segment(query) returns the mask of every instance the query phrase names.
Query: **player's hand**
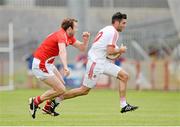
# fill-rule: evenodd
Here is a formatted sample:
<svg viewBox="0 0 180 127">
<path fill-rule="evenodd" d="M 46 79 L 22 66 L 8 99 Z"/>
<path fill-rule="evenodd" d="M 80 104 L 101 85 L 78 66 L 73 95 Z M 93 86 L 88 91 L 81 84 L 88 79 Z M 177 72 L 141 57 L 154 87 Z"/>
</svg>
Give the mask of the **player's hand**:
<svg viewBox="0 0 180 127">
<path fill-rule="evenodd" d="M 83 32 L 82 36 L 83 42 L 88 42 L 89 41 L 90 33 L 88 32 Z"/>
<path fill-rule="evenodd" d="M 64 77 L 65 75 L 66 77 L 70 75 L 70 70 L 67 68 L 63 68 Z"/>
<path fill-rule="evenodd" d="M 127 47 L 122 44 L 121 43 L 120 49 L 120 53 L 125 53 L 127 51 Z"/>
</svg>

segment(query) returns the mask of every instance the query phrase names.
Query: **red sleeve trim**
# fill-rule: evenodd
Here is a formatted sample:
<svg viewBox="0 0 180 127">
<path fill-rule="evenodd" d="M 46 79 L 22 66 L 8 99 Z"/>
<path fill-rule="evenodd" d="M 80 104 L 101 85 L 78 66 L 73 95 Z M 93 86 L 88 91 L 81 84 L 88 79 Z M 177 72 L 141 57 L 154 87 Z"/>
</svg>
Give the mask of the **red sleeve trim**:
<svg viewBox="0 0 180 127">
<path fill-rule="evenodd" d="M 76 41 L 77 39 L 73 36 L 71 39 L 72 43 L 70 44 L 73 45 Z"/>
</svg>

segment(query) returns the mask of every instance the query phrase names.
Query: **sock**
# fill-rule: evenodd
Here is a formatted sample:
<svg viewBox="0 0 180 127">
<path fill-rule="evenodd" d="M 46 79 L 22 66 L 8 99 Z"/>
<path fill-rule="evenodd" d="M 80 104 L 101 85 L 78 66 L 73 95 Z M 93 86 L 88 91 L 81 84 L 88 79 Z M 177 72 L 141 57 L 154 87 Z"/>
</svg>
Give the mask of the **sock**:
<svg viewBox="0 0 180 127">
<path fill-rule="evenodd" d="M 126 98 L 125 97 L 121 97 L 120 101 L 121 107 L 122 108 L 126 106 L 127 105 L 126 100 Z"/>
<path fill-rule="evenodd" d="M 48 100 L 46 102 L 46 106 L 45 104 L 44 109 L 49 110 L 51 106 L 51 102 L 52 101 Z"/>
<path fill-rule="evenodd" d="M 42 103 L 40 96 L 37 96 L 36 98 L 35 96 L 34 103 L 37 107 L 40 103 Z"/>
<path fill-rule="evenodd" d="M 60 103 L 64 98 L 62 94 L 61 96 L 56 97 L 55 100 L 56 103 Z"/>
<path fill-rule="evenodd" d="M 46 103 L 46 105 L 51 105 L 51 100 L 47 100 Z"/>
</svg>

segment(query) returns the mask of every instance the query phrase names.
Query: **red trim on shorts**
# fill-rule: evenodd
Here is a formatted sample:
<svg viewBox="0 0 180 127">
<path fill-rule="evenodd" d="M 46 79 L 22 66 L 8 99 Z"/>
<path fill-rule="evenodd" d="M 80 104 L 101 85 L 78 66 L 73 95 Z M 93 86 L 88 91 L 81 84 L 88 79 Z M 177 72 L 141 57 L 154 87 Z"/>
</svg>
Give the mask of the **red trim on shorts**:
<svg viewBox="0 0 180 127">
<path fill-rule="evenodd" d="M 39 65 L 40 70 L 41 70 L 46 73 L 48 73 L 48 70 L 46 69 L 45 62 L 43 62 L 41 61 Z"/>
<path fill-rule="evenodd" d="M 46 63 L 51 64 L 54 62 L 55 58 L 51 58 L 53 59 L 48 60 L 48 62 Z"/>
<path fill-rule="evenodd" d="M 88 78 L 91 79 L 92 79 L 93 74 L 94 70 L 94 68 L 96 64 L 94 61 L 91 66 L 88 74 Z"/>
</svg>

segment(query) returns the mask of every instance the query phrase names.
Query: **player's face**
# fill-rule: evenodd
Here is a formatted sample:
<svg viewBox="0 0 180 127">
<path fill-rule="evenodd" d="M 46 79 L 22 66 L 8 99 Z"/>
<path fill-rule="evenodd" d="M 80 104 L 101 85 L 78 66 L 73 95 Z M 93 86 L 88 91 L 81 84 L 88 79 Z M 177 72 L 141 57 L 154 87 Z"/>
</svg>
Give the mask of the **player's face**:
<svg viewBox="0 0 180 127">
<path fill-rule="evenodd" d="M 124 30 L 126 26 L 127 22 L 127 20 L 125 19 L 120 20 L 122 21 L 118 21 L 117 30 L 118 31 L 120 32 Z"/>
<path fill-rule="evenodd" d="M 77 22 L 74 22 L 73 30 L 72 27 L 69 32 L 69 36 L 72 36 L 76 34 L 74 33 L 76 33 L 78 29 L 77 28 Z"/>
<path fill-rule="evenodd" d="M 74 22 L 73 33 L 75 34 L 78 30 L 78 26 L 77 22 Z"/>
</svg>

